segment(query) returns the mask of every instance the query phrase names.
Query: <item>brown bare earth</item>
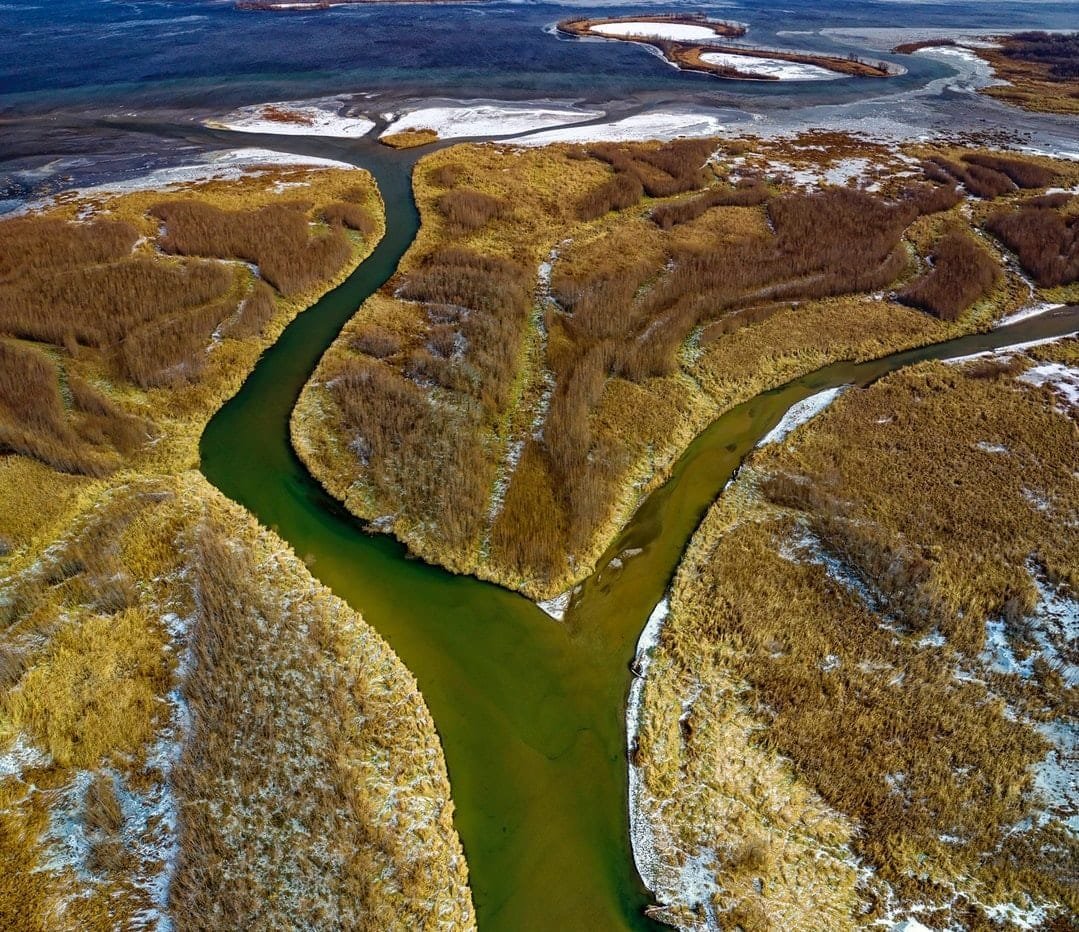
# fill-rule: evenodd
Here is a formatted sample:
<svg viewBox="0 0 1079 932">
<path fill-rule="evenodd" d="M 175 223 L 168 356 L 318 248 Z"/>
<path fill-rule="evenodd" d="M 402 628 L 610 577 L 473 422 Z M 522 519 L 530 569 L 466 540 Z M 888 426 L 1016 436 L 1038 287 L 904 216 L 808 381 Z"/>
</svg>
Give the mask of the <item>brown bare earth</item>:
<svg viewBox="0 0 1079 932">
<path fill-rule="evenodd" d="M 262 166 L 242 177 L 125 193 L 70 193 L 40 211 L 0 223 L 0 928 L 105 930 L 168 923 L 178 929 L 345 925 L 356 929 L 474 928 L 474 915 L 438 737 L 411 675 L 361 618 L 317 583 L 284 543 L 219 494 L 197 473 L 198 439 L 209 417 L 235 390 L 288 321 L 348 274 L 382 237 L 385 215 L 373 179 L 363 171 Z"/>
<path fill-rule="evenodd" d="M 782 142 L 691 141 L 518 149 L 491 145 L 456 146 L 421 159 L 414 176 L 422 229 L 393 280 L 361 308 L 320 364 L 293 414 L 293 443 L 315 476 L 354 513 L 399 537 L 424 558 L 547 599 L 586 577 L 606 545 L 698 432 L 732 404 L 838 358 L 868 358 L 980 328 L 1034 298 L 1031 284 L 1005 266 L 1001 244 L 984 230 L 989 214 L 1035 203 L 1040 188 L 1020 187 L 1004 169 L 1022 180 L 1071 184 L 1075 165 L 1010 155 L 989 168 L 975 150 L 913 148 L 900 152 L 836 133 Z M 1048 299 L 1072 293 L 1073 283 L 1040 292 Z M 1067 208 L 1038 206 L 1066 223 Z M 952 175 L 929 158 L 955 165 Z M 990 196 L 987 178 L 1003 191 Z"/>
<path fill-rule="evenodd" d="M 1077 657 L 1067 622 L 1079 611 L 1079 482 L 1073 469 L 1079 440 L 1075 402 L 1043 374 L 1079 378 L 1079 341 L 959 364 L 928 363 L 891 375 L 867 389 L 852 389 L 781 443 L 760 449 L 712 509 L 692 541 L 674 583 L 669 613 L 649 662 L 634 760 L 644 782 L 640 815 L 654 828 L 658 917 L 682 928 L 701 928 L 707 915 L 720 926 L 784 930 L 887 928 L 911 916 L 930 928 L 1067 928 L 1079 905 L 1073 877 L 1079 842 L 1069 824 L 1079 803 L 1068 786 L 1068 748 L 1075 745 Z M 685 883 L 682 864 L 699 864 L 692 888 Z"/>
</svg>

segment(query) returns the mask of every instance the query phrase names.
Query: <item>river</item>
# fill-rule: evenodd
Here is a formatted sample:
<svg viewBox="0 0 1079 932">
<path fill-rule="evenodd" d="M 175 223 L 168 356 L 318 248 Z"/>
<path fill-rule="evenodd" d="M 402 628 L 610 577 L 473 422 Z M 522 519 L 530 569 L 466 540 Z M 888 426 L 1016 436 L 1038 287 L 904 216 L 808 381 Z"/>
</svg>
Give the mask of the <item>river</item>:
<svg viewBox="0 0 1079 932">
<path fill-rule="evenodd" d="M 368 259 L 343 283 L 295 320 L 262 358 L 240 391 L 210 422 L 201 441 L 202 470 L 211 482 L 287 540 L 320 580 L 364 615 L 414 673 L 441 735 L 457 810 L 456 822 L 468 859 L 479 924 L 483 932 L 564 929 L 610 930 L 659 928 L 641 914 L 649 900 L 634 870 L 628 837 L 624 708 L 636 640 L 652 608 L 661 597 L 698 522 L 747 454 L 793 403 L 828 386 L 864 382 L 921 359 L 954 356 L 1079 329 L 1079 309 L 1045 315 L 1002 330 L 895 355 L 868 364 L 835 364 L 740 405 L 718 419 L 683 455 L 669 481 L 648 498 L 579 593 L 564 622 L 555 622 L 524 597 L 470 577 L 456 576 L 412 557 L 394 538 L 370 534 L 313 480 L 290 448 L 287 423 L 295 400 L 320 357 L 364 299 L 388 279 L 418 229 L 418 215 L 410 193 L 410 172 L 416 154 L 366 148 L 352 157 L 374 173 L 387 205 L 387 234 Z M 618 569 L 607 564 L 627 550 L 639 550 Z"/>
</svg>

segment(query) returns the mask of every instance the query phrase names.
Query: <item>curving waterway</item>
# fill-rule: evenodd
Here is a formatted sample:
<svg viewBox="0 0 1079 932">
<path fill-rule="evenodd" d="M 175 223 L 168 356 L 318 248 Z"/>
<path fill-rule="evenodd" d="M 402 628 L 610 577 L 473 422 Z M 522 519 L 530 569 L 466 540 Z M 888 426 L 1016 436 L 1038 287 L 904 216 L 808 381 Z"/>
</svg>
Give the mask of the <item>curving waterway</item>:
<svg viewBox="0 0 1079 932">
<path fill-rule="evenodd" d="M 890 356 L 868 364 L 835 364 L 730 410 L 694 442 L 678 463 L 670 480 L 648 498 L 582 588 L 564 623 L 554 622 L 529 601 L 505 589 L 423 563 L 390 537 L 371 534 L 321 489 L 292 452 L 288 436 L 289 417 L 296 398 L 321 356 L 359 305 L 388 279 L 419 228 L 409 183 L 415 153 L 365 152 L 357 159 L 374 174 L 387 205 L 387 234 L 371 255 L 345 282 L 296 319 L 262 358 L 240 391 L 210 422 L 201 441 L 202 470 L 209 480 L 288 541 L 320 580 L 364 615 L 414 673 L 441 734 L 456 806 L 456 823 L 467 854 L 479 924 L 483 932 L 562 929 L 607 930 L 660 928 L 642 916 L 648 898 L 635 873 L 628 839 L 624 706 L 637 636 L 661 596 L 695 527 L 744 457 L 793 403 L 828 386 L 865 383 L 913 361 L 959 355 L 1079 330 L 1079 308 L 1044 315 L 1003 330 Z M 627 550 L 638 551 L 618 570 L 608 564 Z"/>
</svg>

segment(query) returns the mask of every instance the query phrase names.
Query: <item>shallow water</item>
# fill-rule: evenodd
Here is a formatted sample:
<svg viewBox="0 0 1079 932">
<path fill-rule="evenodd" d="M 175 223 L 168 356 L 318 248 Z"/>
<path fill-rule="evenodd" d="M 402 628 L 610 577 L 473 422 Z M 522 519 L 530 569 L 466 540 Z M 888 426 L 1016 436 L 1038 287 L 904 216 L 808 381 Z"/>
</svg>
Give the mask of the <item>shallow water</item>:
<svg viewBox="0 0 1079 932">
<path fill-rule="evenodd" d="M 746 454 L 792 403 L 829 385 L 867 381 L 900 365 L 940 354 L 957 355 L 1079 328 L 1079 314 L 1038 318 L 991 335 L 977 336 L 863 365 L 837 364 L 731 410 L 696 441 L 678 464 L 670 481 L 650 496 L 580 592 L 563 623 L 555 622 L 524 598 L 473 578 L 456 576 L 410 557 L 402 546 L 386 536 L 373 536 L 322 491 L 293 454 L 286 432 L 293 401 L 322 353 L 357 306 L 391 274 L 417 227 L 408 184 L 409 155 L 371 150 L 358 158 L 376 174 L 388 207 L 387 237 L 355 274 L 295 321 L 262 359 L 241 390 L 210 423 L 202 439 L 202 470 L 212 482 L 285 538 L 321 580 L 365 615 L 416 676 L 441 734 L 482 930 L 641 929 L 654 927 L 640 913 L 648 901 L 633 868 L 627 833 L 624 704 L 636 639 L 700 518 Z M 639 549 L 619 570 L 607 567 L 610 559 L 628 549 Z"/>
</svg>

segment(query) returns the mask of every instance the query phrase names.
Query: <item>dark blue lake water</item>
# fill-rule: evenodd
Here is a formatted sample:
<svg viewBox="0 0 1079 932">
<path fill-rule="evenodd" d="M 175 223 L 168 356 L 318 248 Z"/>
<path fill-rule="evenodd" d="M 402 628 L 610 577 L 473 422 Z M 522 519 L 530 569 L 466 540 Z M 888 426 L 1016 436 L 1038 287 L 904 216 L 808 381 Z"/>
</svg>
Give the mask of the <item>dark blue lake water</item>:
<svg viewBox="0 0 1079 932">
<path fill-rule="evenodd" d="M 403 90 L 426 94 L 614 97 L 650 91 L 713 93 L 723 98 L 772 96 L 840 99 L 866 93 L 865 82 L 847 81 L 797 87 L 727 83 L 679 73 L 641 48 L 619 43 L 563 41 L 545 32 L 544 27 L 577 11 L 621 13 L 649 10 L 696 10 L 749 23 L 751 40 L 781 46 L 851 49 L 815 35 L 775 35 L 779 32 L 807 32 L 832 27 L 878 27 L 989 30 L 1079 27 L 1079 10 L 1071 4 L 1032 2 L 790 2 L 668 3 L 651 5 L 515 3 L 363 5 L 300 13 L 238 12 L 230 0 L 61 0 L 0 3 L 0 113 L 64 107 L 201 106 L 211 97 L 219 105 L 350 92 Z M 923 79 L 940 65 L 907 59 L 911 83 Z"/>
</svg>

